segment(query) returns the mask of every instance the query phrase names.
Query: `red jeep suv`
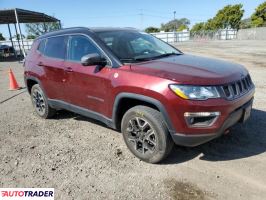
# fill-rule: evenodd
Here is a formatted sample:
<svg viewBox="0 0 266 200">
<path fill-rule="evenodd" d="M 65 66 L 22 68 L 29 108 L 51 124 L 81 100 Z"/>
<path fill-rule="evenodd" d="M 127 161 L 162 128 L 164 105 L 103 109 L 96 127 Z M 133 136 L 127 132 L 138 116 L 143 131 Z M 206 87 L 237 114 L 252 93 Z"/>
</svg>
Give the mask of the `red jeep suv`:
<svg viewBox="0 0 266 200">
<path fill-rule="evenodd" d="M 238 122 L 244 123 L 250 116 L 255 88 L 248 71 L 240 65 L 218 60 L 185 54 L 173 47 L 149 34 L 128 28 L 81 28 L 65 29 L 45 34 L 36 39 L 25 61 L 25 81 L 32 100 L 33 105 L 38 115 L 43 118 L 52 117 L 56 110 L 65 109 L 101 121 L 111 128 L 121 131 L 126 145 L 133 154 L 146 162 L 155 163 L 159 162 L 169 154 L 174 144 L 186 146 L 197 146 L 221 135 Z"/>
</svg>

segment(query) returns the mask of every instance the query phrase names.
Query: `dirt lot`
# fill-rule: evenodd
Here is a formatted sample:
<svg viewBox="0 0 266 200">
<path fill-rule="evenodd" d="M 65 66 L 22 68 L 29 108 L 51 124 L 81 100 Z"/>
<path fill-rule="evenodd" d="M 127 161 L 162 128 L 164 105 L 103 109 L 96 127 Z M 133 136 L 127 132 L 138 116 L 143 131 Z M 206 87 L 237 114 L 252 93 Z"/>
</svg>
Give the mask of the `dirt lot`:
<svg viewBox="0 0 266 200">
<path fill-rule="evenodd" d="M 54 119 L 43 120 L 34 115 L 29 96 L 24 89 L 14 92 L 8 91 L 8 67 L 12 68 L 20 85 L 24 86 L 22 73 L 23 69 L 22 65 L 16 62 L 0 62 L 0 187 L 55 187 L 56 199 L 185 199 L 189 200 L 196 199 L 266 199 L 266 100 L 266 41 L 229 41 L 215 42 L 199 41 L 178 44 L 179 48 L 184 52 L 221 58 L 244 64 L 249 70 L 257 88 L 252 116 L 246 125 L 235 127 L 230 134 L 195 148 L 176 147 L 170 156 L 164 163 L 157 165 L 147 164 L 132 156 L 126 147 L 120 133 L 107 128 L 100 123 L 66 111 L 60 111 Z"/>
</svg>

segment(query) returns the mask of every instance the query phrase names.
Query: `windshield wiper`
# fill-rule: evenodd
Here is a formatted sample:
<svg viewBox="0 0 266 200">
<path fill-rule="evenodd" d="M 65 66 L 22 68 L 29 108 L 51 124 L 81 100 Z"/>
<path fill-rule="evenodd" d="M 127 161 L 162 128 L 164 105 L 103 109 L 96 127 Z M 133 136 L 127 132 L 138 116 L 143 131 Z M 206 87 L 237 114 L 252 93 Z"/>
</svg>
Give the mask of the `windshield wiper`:
<svg viewBox="0 0 266 200">
<path fill-rule="evenodd" d="M 177 53 L 171 52 L 173 53 L 168 53 L 162 54 L 154 57 L 152 58 L 158 59 L 156 58 L 161 58 L 170 56 L 175 55 L 181 55 L 181 53 Z"/>
<path fill-rule="evenodd" d="M 132 63 L 140 61 L 133 58 L 122 58 L 118 60 L 122 61 L 120 62 L 127 63 Z"/>
<path fill-rule="evenodd" d="M 136 62 L 147 61 L 151 60 L 149 57 L 147 58 L 123 58 L 119 60 L 126 63 L 128 62 L 129 63 Z"/>
<path fill-rule="evenodd" d="M 120 61 L 125 62 L 135 62 L 148 61 L 157 59 L 170 56 L 175 55 L 180 55 L 183 53 L 177 53 L 171 52 L 173 53 L 167 53 L 156 56 L 151 57 L 135 58 L 121 58 Z"/>
<path fill-rule="evenodd" d="M 146 61 L 153 60 L 161 58 L 170 56 L 175 55 L 183 55 L 181 53 L 177 53 L 171 52 L 173 53 L 167 53 L 156 56 L 151 57 L 139 58 L 135 58 L 136 61 Z"/>
</svg>

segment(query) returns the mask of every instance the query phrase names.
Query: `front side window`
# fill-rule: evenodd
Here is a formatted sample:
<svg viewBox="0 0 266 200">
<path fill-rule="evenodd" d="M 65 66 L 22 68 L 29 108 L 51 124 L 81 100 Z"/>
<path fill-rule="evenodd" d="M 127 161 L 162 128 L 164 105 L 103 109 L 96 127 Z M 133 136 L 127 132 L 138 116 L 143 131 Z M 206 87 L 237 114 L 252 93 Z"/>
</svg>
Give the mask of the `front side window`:
<svg viewBox="0 0 266 200">
<path fill-rule="evenodd" d="M 118 31 L 111 31 L 95 32 L 99 37 L 114 54 L 119 58 L 121 62 L 135 62 L 160 58 L 173 55 L 182 54 L 180 51 L 171 46 L 164 42 L 149 34 L 136 31 L 128 31 L 120 30 Z"/>
<path fill-rule="evenodd" d="M 77 35 L 78 36 L 70 36 L 69 41 L 68 56 L 68 60 L 80 62 L 82 57 L 88 54 L 97 53 L 100 55 L 102 55 L 101 54 L 98 48 L 86 37 Z"/>
<path fill-rule="evenodd" d="M 45 48 L 45 52 L 44 54 L 49 57 L 61 59 L 64 59 L 65 57 L 66 41 L 66 37 L 64 36 L 59 36 L 57 37 L 52 37 L 47 39 Z"/>
</svg>

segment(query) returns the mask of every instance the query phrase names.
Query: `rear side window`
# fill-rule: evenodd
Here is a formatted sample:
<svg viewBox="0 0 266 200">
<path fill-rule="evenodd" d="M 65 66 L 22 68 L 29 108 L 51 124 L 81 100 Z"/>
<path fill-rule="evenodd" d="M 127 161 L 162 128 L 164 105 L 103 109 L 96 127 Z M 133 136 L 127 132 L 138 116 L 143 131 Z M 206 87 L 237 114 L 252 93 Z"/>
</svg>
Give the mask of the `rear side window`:
<svg viewBox="0 0 266 200">
<path fill-rule="evenodd" d="M 43 54 L 44 54 L 45 46 L 46 40 L 42 40 L 42 42 L 41 40 L 38 47 L 38 51 Z"/>
<path fill-rule="evenodd" d="M 57 37 L 48 38 L 45 46 L 45 50 L 44 54 L 49 57 L 61 59 L 64 59 L 65 57 L 66 41 L 66 37 L 64 36 L 59 36 Z"/>
<path fill-rule="evenodd" d="M 100 56 L 101 54 L 99 50 L 88 38 L 84 36 L 77 35 L 75 36 L 71 36 L 69 39 L 68 59 L 69 60 L 74 61 L 78 61 L 80 62 L 82 57 L 88 54 L 94 53 L 98 53 Z"/>
</svg>

